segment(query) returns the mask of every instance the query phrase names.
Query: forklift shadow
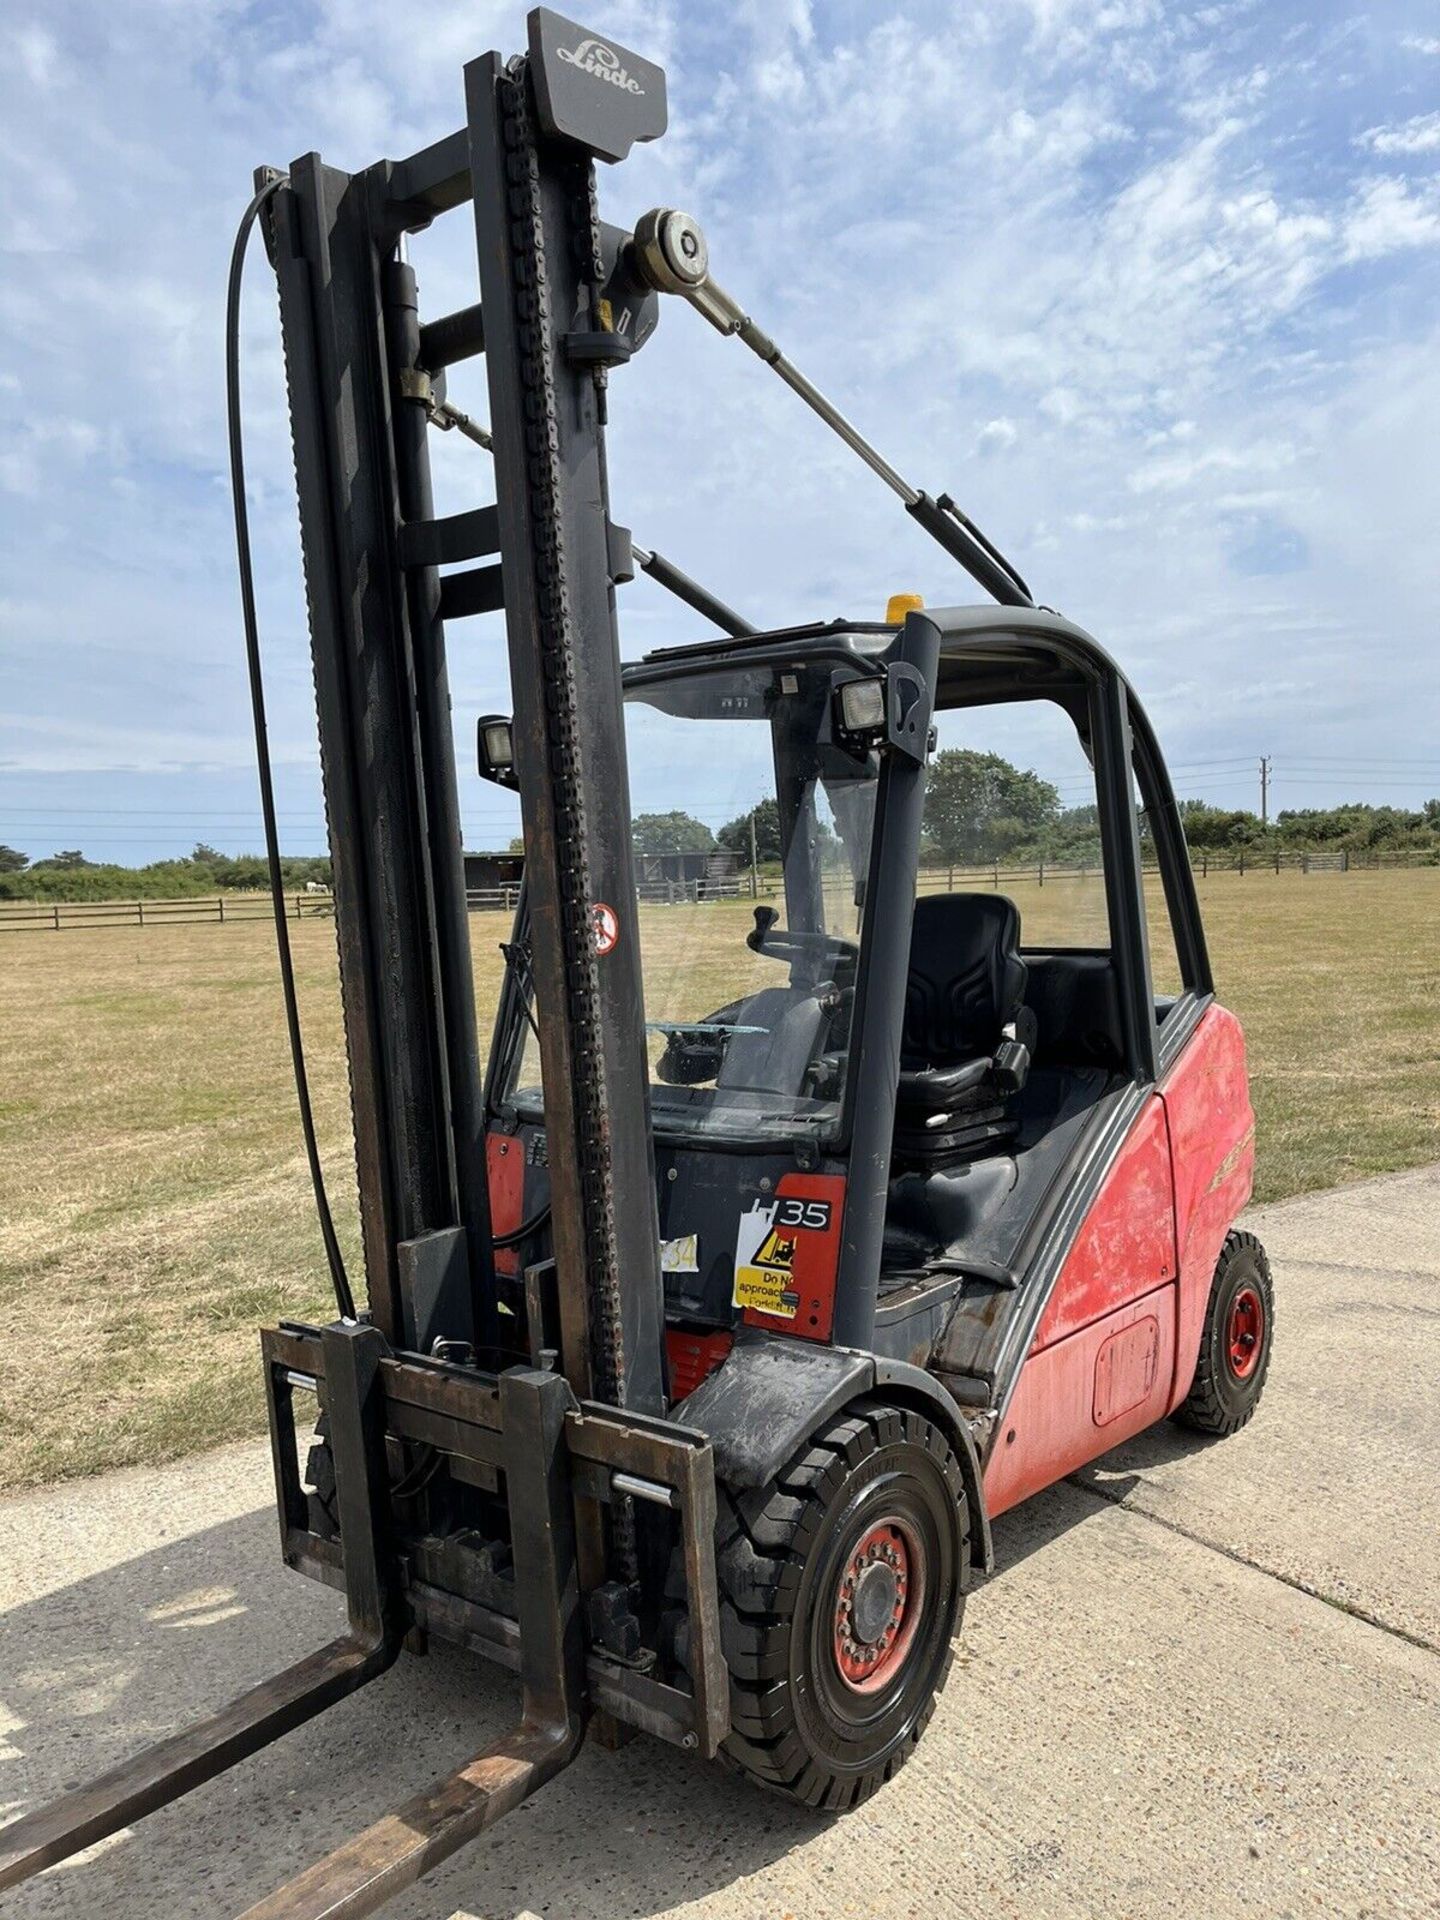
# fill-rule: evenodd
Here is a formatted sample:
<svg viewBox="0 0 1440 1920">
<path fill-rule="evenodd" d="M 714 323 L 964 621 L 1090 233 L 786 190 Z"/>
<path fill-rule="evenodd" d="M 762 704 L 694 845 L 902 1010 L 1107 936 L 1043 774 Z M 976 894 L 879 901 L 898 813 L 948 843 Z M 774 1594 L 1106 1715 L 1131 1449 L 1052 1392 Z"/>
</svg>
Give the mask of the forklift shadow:
<svg viewBox="0 0 1440 1920">
<path fill-rule="evenodd" d="M 1206 1453 L 1220 1443 L 1216 1436 L 1206 1435 L 1166 1419 L 1082 1467 L 1069 1477 L 1071 1485 L 1111 1504 L 1126 1504 L 1129 1495 L 1142 1485 L 1148 1472 Z"/>
<path fill-rule="evenodd" d="M 28 1811 L 205 1713 L 333 1636 L 343 1625 L 340 1597 L 287 1572 L 277 1558 L 273 1509 L 262 1510 L 173 1542 L 0 1615 L 0 1819 Z M 107 1920 L 225 1920 L 458 1764 L 513 1725 L 520 1707 L 517 1682 L 474 1657 L 440 1645 L 424 1660 L 404 1656 L 393 1671 L 241 1765 L 123 1834 L 7 1896 L 7 1920 L 81 1920 L 103 1910 Z M 818 1837 L 831 1822 L 762 1793 L 711 1763 L 640 1737 L 615 1753 L 588 1741 L 569 1771 L 388 1909 L 396 1920 L 513 1919 L 528 1912 L 641 1919 L 740 1882 Z M 992 1593 L 1026 1562 L 1123 1498 L 1148 1468 L 1209 1443 L 1168 1425 L 1150 1431 L 995 1521 L 996 1573 L 977 1590 L 965 1632 L 983 1631 Z"/>
<path fill-rule="evenodd" d="M 1029 1498 L 993 1521 L 995 1570 L 980 1590 L 1003 1583 L 1006 1573 L 1101 1512 L 1104 1506 L 1122 1505 L 1143 1482 L 1146 1472 L 1204 1452 L 1217 1444 L 1216 1439 L 1164 1420 L 1070 1474 L 1065 1481 Z"/>
<path fill-rule="evenodd" d="M 982 1596 L 1005 1585 L 1005 1580 L 1035 1554 L 1040 1553 L 1095 1517 L 1099 1509 L 1094 1498 L 1088 1496 L 1071 1481 L 1064 1481 L 1038 1493 L 995 1519 L 992 1525 L 994 1556 L 994 1572 L 977 1582 L 975 1596 Z"/>
<path fill-rule="evenodd" d="M 0 1615 L 0 1821 L 34 1809 L 215 1707 L 330 1638 L 344 1626 L 340 1597 L 286 1572 L 277 1559 L 273 1510 L 266 1509 L 176 1541 Z M 392 1672 L 179 1802 L 6 1896 L 6 1920 L 157 1920 L 224 1920 L 470 1757 L 519 1718 L 519 1683 L 475 1657 L 440 1645 L 426 1659 L 404 1656 Z M 589 1740 L 570 1770 L 385 1911 L 400 1920 L 473 1913 L 495 1920 L 541 1911 L 574 1916 L 649 1916 L 758 1872 L 825 1828 L 829 1821 L 758 1792 L 719 1767 L 647 1738 L 610 1753 Z"/>
</svg>

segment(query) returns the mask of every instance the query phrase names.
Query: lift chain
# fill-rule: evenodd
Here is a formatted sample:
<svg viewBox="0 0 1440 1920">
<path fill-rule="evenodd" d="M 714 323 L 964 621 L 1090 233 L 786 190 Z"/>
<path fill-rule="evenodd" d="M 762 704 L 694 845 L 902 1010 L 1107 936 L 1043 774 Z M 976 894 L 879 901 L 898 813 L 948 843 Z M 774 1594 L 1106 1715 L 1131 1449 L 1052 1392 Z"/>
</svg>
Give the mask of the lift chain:
<svg viewBox="0 0 1440 1920">
<path fill-rule="evenodd" d="M 582 770 L 576 749 L 577 691 L 569 640 L 571 613 L 561 523 L 562 478 L 555 422 L 558 410 L 551 354 L 551 308 L 546 266 L 536 137 L 529 112 L 526 61 L 512 59 L 500 84 L 515 273 L 514 295 L 527 395 L 526 448 L 540 640 L 544 658 L 550 771 L 559 862 L 573 1060 L 572 1098 L 578 1111 L 587 1262 L 596 1314 L 591 1330 L 599 1397 L 623 1406 L 625 1373 L 613 1186 L 604 1085 L 603 1044 Z M 593 170 L 588 160 L 574 159 L 577 192 L 593 195 Z"/>
</svg>

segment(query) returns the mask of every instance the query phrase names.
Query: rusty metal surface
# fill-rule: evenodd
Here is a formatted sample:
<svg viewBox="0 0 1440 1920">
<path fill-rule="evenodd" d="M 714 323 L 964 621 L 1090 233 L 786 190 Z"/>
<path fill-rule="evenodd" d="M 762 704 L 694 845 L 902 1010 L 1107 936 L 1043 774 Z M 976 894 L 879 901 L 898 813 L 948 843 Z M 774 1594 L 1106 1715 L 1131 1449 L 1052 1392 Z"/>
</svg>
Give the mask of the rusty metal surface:
<svg viewBox="0 0 1440 1920">
<path fill-rule="evenodd" d="M 567 1382 L 557 1374 L 518 1368 L 501 1377 L 499 1388 L 516 1600 L 525 1627 L 517 1648 L 525 1701 L 521 1724 L 448 1779 L 418 1795 L 250 1910 L 247 1920 L 348 1920 L 372 1913 L 518 1804 L 570 1761 L 582 1741 L 585 1655 L 570 1487 L 566 1470 L 565 1420 L 575 1401 Z M 327 1364 L 338 1358 L 327 1331 L 323 1339 Z"/>
<path fill-rule="evenodd" d="M 353 1920 L 368 1915 L 501 1818 L 569 1762 L 579 1737 L 566 1729 L 523 1724 L 446 1779 L 408 1801 L 273 1894 L 247 1910 L 240 1920 Z"/>
<path fill-rule="evenodd" d="M 506 1469 L 512 1455 L 512 1435 L 501 1405 L 516 1376 L 556 1392 L 557 1444 L 564 1446 L 569 1501 L 575 1521 L 612 1503 L 610 1476 L 626 1472 L 672 1488 L 678 1503 L 686 1586 L 693 1694 L 591 1659 L 588 1664 L 589 1692 L 594 1708 L 712 1757 L 729 1731 L 729 1690 L 721 1643 L 714 1561 L 715 1479 L 713 1452 L 705 1435 L 663 1419 L 588 1401 L 576 1408 L 559 1377 L 516 1370 L 500 1376 L 415 1356 L 380 1356 L 375 1372 L 389 1433 L 435 1444 L 459 1466 L 469 1461 Z M 424 1555 L 412 1568 L 407 1598 L 413 1616 L 433 1631 L 511 1667 L 519 1661 L 521 1628 L 490 1607 L 473 1605 L 478 1596 L 456 1594 Z M 293 1324 L 262 1336 L 274 1401 L 288 1398 L 287 1370 L 314 1377 L 327 1393 L 325 1335 Z M 337 1584 L 334 1544 L 292 1525 L 283 1532 L 287 1562 L 331 1584 Z M 283 1514 L 295 1504 L 293 1443 L 284 1454 L 279 1497 Z M 523 1624 L 538 1616 L 520 1593 L 516 1601 Z"/>
<path fill-rule="evenodd" d="M 344 1636 L 236 1698 L 217 1713 L 148 1748 L 78 1790 L 0 1830 L 0 1889 L 12 1886 L 184 1795 L 373 1679 L 392 1663 L 393 1654 L 385 1644 Z"/>
</svg>

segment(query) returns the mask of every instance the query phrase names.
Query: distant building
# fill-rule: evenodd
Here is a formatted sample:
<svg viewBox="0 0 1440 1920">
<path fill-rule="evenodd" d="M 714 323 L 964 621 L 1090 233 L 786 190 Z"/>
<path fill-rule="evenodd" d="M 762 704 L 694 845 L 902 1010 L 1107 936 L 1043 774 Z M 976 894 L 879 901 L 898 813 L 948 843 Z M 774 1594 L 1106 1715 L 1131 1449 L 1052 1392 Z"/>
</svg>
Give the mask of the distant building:
<svg viewBox="0 0 1440 1920">
<path fill-rule="evenodd" d="M 734 893 L 742 866 L 739 852 L 717 848 L 707 851 L 684 851 L 637 854 L 635 858 L 637 885 L 646 890 L 681 884 L 701 899 L 709 893 Z"/>
<path fill-rule="evenodd" d="M 525 862 L 523 853 L 483 851 L 463 853 L 466 892 L 514 892 L 522 883 Z"/>
<path fill-rule="evenodd" d="M 697 900 L 712 895 L 733 895 L 739 888 L 742 861 L 739 852 L 717 848 L 712 850 L 636 854 L 636 879 L 644 898 L 665 898 L 670 891 Z M 525 861 L 523 853 L 491 852 L 466 852 L 463 857 L 467 893 L 513 895 L 523 880 Z"/>
</svg>

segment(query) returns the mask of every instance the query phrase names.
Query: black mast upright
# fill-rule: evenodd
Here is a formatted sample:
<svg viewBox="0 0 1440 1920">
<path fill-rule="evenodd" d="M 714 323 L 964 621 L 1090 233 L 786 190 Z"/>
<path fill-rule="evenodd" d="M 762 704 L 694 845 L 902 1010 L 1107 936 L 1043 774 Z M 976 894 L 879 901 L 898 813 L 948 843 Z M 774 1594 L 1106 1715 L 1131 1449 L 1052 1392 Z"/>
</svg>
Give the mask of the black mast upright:
<svg viewBox="0 0 1440 1920">
<path fill-rule="evenodd" d="M 474 1297 L 486 1298 L 489 1232 L 474 1023 L 443 644 L 420 587 L 407 579 L 400 531 L 415 502 L 398 460 L 382 286 L 396 240 L 377 193 L 385 168 L 352 177 L 309 155 L 296 162 L 275 202 L 273 234 L 295 454 L 355 1138 L 369 1307 L 374 1323 L 394 1346 L 426 1345 L 432 1332 L 467 1338 L 475 1328 Z"/>
<path fill-rule="evenodd" d="M 605 368 L 629 356 L 609 329 L 602 230 L 596 212 L 593 155 L 619 159 L 632 141 L 664 131 L 664 80 L 660 70 L 540 9 L 530 17 L 530 58 L 507 65 L 492 53 L 466 67 L 467 110 L 514 712 L 515 757 L 522 796 L 565 1372 L 576 1389 L 643 1412 L 664 1410 L 663 1314 L 642 995 L 602 417 Z"/>
<path fill-rule="evenodd" d="M 622 234 L 598 221 L 593 165 L 665 130 L 665 76 L 649 63 L 537 8 L 524 60 L 488 55 L 466 68 L 467 127 L 411 157 L 346 176 L 308 155 L 276 196 L 273 233 L 295 441 L 371 1312 L 392 1345 L 493 1335 L 495 1303 L 478 1062 L 446 663 L 446 628 L 453 619 L 505 607 L 525 839 L 564 1369 L 574 1391 L 649 1413 L 665 1410 L 663 1313 L 614 584 L 630 567 L 628 540 L 610 525 L 603 433 L 604 382 L 653 326 L 653 298 L 616 273 Z M 436 518 L 425 440 L 441 365 L 483 351 L 488 366 L 497 502 Z M 473 199 L 481 304 L 423 326 L 402 238 Z M 498 554 L 500 563 L 442 573 L 441 568 Z"/>
</svg>

